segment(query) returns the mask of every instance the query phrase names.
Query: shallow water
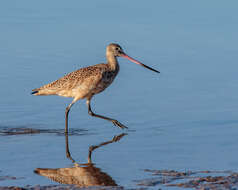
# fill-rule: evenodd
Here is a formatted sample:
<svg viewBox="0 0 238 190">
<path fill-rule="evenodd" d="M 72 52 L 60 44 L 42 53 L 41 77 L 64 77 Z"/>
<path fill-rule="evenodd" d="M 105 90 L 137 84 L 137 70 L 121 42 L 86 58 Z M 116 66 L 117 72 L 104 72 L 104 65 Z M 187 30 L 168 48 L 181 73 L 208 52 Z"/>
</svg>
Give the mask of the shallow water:
<svg viewBox="0 0 238 190">
<path fill-rule="evenodd" d="M 191 170 L 228 170 L 237 171 L 238 163 L 237 159 L 238 111 L 238 86 L 237 79 L 238 59 L 237 36 L 238 28 L 237 1 L 205 1 L 193 2 L 184 0 L 164 2 L 160 1 L 143 2 L 133 1 L 124 1 L 114 2 L 105 0 L 96 2 L 62 1 L 1 1 L 0 6 L 0 84 L 1 88 L 0 99 L 0 153 L 0 176 L 15 176 L 15 180 L 0 180 L 0 186 L 48 184 L 58 184 L 32 172 L 37 168 L 64 168 L 72 166 L 72 162 L 65 157 L 64 110 L 71 100 L 57 96 L 37 97 L 30 95 L 31 90 L 52 81 L 73 70 L 105 61 L 105 46 L 112 42 L 119 43 L 129 55 L 154 68 L 160 70 L 160 74 L 154 73 L 119 57 L 121 71 L 111 86 L 92 100 L 92 109 L 99 113 L 115 118 L 130 128 L 122 131 L 106 121 L 88 116 L 84 99 L 71 108 L 69 126 L 70 130 L 69 143 L 72 156 L 79 163 L 87 163 L 88 147 L 109 140 L 125 131 L 127 135 L 118 142 L 96 149 L 91 158 L 96 166 L 113 178 L 117 184 L 127 187 L 138 187 L 135 182 L 152 176 L 143 169 L 174 170 L 182 171 Z M 12 130 L 29 129 L 36 132 L 24 134 L 8 134 Z"/>
</svg>

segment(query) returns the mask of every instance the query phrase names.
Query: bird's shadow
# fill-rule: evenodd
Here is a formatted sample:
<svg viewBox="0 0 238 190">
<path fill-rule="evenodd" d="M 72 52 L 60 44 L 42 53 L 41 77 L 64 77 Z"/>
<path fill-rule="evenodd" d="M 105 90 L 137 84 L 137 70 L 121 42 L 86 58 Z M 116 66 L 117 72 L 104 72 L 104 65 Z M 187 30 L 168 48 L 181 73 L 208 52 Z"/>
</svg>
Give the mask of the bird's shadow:
<svg viewBox="0 0 238 190">
<path fill-rule="evenodd" d="M 39 175 L 44 176 L 52 180 L 62 184 L 75 185 L 78 187 L 102 186 L 117 186 L 117 183 L 113 180 L 111 176 L 104 172 L 99 168 L 94 166 L 96 165 L 92 162 L 92 153 L 97 149 L 103 146 L 116 142 L 120 141 L 123 137 L 127 135 L 126 133 L 122 133 L 113 137 L 111 140 L 103 142 L 97 145 L 93 145 L 89 147 L 88 154 L 88 162 L 86 163 L 77 163 L 73 157 L 72 158 L 71 153 L 69 147 L 69 143 L 68 134 L 65 134 L 66 155 L 68 159 L 70 159 L 74 165 L 73 167 L 61 168 L 37 168 L 33 171 Z"/>
</svg>

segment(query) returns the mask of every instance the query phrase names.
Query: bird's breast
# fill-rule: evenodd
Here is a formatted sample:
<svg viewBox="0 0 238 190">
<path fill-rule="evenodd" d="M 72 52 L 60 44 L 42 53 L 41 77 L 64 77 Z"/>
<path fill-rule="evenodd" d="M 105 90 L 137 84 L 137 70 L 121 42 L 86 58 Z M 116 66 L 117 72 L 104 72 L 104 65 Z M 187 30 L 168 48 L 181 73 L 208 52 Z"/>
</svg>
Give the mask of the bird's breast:
<svg viewBox="0 0 238 190">
<path fill-rule="evenodd" d="M 99 93 L 103 91 L 105 89 L 112 83 L 115 78 L 117 74 L 117 72 L 113 71 L 107 71 L 103 73 L 102 78 L 93 91 L 94 94 Z"/>
<path fill-rule="evenodd" d="M 104 72 L 102 76 L 102 81 L 106 83 L 111 83 L 113 81 L 117 74 L 117 72 L 113 71 L 106 71 L 108 72 Z"/>
</svg>

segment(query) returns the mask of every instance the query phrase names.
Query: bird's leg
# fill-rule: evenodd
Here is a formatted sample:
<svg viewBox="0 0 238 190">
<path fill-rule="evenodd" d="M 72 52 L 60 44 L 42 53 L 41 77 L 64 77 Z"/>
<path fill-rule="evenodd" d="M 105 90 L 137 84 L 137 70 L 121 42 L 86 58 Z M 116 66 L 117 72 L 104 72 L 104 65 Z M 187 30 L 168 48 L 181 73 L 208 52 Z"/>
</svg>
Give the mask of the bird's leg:
<svg viewBox="0 0 238 190">
<path fill-rule="evenodd" d="M 70 159 L 74 164 L 75 162 L 75 161 L 71 156 L 69 148 L 68 137 L 68 133 L 65 133 L 65 138 L 66 152 L 66 157 Z"/>
<path fill-rule="evenodd" d="M 100 118 L 106 120 L 110 121 L 116 126 L 122 129 L 127 128 L 129 128 L 125 126 L 118 121 L 114 119 L 100 115 L 94 113 L 91 109 L 90 102 L 91 98 L 88 98 L 86 102 L 88 107 L 88 111 L 89 115 Z"/>
<path fill-rule="evenodd" d="M 69 104 L 66 108 L 65 113 L 65 133 L 68 134 L 68 116 L 70 109 L 75 102 L 74 100 L 73 102 Z"/>
<path fill-rule="evenodd" d="M 96 149 L 111 143 L 117 142 L 123 137 L 128 134 L 126 133 L 122 133 L 122 134 L 115 136 L 114 136 L 112 140 L 100 143 L 99 145 L 93 145 L 89 147 L 88 159 L 88 163 L 92 163 L 91 156 L 92 156 L 92 152 Z"/>
</svg>

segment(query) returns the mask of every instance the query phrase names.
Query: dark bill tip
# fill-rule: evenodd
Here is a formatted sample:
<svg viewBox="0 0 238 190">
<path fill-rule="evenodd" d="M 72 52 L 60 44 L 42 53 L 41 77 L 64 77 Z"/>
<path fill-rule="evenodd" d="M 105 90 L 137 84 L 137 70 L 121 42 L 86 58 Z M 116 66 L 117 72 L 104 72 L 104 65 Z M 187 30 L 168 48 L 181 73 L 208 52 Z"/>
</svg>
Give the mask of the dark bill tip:
<svg viewBox="0 0 238 190">
<path fill-rule="evenodd" d="M 129 60 L 133 62 L 146 68 L 155 72 L 160 73 L 159 71 L 148 66 L 130 57 L 124 53 L 121 55 L 121 56 L 128 59 Z"/>
</svg>

